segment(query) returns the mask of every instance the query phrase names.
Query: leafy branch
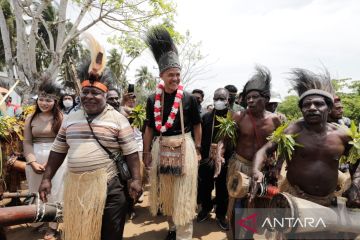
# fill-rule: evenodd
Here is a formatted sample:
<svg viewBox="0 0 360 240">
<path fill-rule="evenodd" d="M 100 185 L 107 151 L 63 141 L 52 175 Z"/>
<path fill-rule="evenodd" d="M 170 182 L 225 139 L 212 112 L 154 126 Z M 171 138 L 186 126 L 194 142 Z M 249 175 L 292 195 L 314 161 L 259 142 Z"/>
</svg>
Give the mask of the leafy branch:
<svg viewBox="0 0 360 240">
<path fill-rule="evenodd" d="M 299 135 L 297 134 L 286 134 L 285 131 L 291 122 L 289 121 L 288 121 L 279 126 L 267 139 L 268 140 L 277 144 L 277 146 L 276 155 L 280 157 L 285 157 L 289 160 L 291 160 L 293 152 L 294 151 L 296 146 L 300 147 L 304 147 L 300 144 L 296 143 L 295 138 Z"/>
<path fill-rule="evenodd" d="M 347 157 L 343 155 L 340 159 L 340 163 L 346 163 L 355 164 L 360 157 L 360 132 L 357 130 L 359 130 L 354 121 L 351 121 L 351 125 L 350 128 L 346 128 L 346 131 L 348 135 L 352 140 L 348 142 L 348 143 L 353 146 L 350 149 Z"/>
<path fill-rule="evenodd" d="M 236 145 L 237 133 L 237 129 L 236 122 L 233 120 L 230 112 L 228 112 L 226 118 L 220 116 L 216 116 L 216 120 L 220 123 L 214 127 L 218 128 L 218 130 L 216 135 L 215 137 L 215 141 L 217 141 L 217 142 L 224 139 L 229 139 L 232 147 Z"/>
<path fill-rule="evenodd" d="M 134 108 L 129 116 L 129 119 L 133 119 L 132 124 L 130 124 L 134 127 L 139 128 L 137 129 L 142 129 L 142 127 L 146 118 L 146 113 L 145 109 L 143 105 L 139 104 Z"/>
</svg>

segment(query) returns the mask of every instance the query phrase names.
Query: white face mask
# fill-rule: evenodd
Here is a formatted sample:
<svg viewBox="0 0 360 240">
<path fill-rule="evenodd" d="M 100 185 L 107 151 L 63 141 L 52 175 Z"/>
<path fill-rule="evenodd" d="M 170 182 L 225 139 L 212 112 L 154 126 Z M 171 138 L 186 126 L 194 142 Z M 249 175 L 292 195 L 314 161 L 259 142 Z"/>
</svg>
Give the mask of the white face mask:
<svg viewBox="0 0 360 240">
<path fill-rule="evenodd" d="M 65 108 L 69 108 L 73 106 L 73 101 L 71 100 L 65 100 L 64 99 L 63 104 L 65 107 Z"/>
<path fill-rule="evenodd" d="M 222 110 L 226 109 L 227 105 L 226 107 L 226 102 L 224 101 L 218 100 L 214 102 L 214 108 L 217 110 Z"/>
</svg>

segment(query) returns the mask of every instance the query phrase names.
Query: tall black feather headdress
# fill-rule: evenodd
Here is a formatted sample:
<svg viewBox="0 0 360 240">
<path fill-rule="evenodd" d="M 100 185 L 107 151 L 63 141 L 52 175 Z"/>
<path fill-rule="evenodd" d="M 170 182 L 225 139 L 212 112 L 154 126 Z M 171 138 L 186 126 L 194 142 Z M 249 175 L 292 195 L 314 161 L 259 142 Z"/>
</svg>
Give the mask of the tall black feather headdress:
<svg viewBox="0 0 360 240">
<path fill-rule="evenodd" d="M 316 74 L 310 71 L 305 69 L 296 68 L 291 71 L 292 76 L 290 79 L 292 83 L 294 90 L 298 93 L 299 97 L 299 106 L 301 106 L 303 101 L 306 96 L 313 95 L 319 95 L 324 97 L 328 99 L 331 104 L 333 103 L 334 89 L 331 82 L 331 78 L 329 72 L 325 69 L 324 73 L 320 74 Z"/>
<path fill-rule="evenodd" d="M 255 90 L 260 92 L 260 93 L 263 97 L 270 98 L 271 77 L 271 73 L 270 73 L 269 69 L 264 66 L 257 65 L 255 68 L 256 72 L 255 73 L 245 85 L 243 91 L 243 97 L 245 98 L 247 94 L 251 91 Z"/>
<path fill-rule="evenodd" d="M 157 26 L 150 29 L 147 33 L 145 41 L 146 45 L 150 48 L 157 63 L 158 64 L 160 73 L 165 71 L 170 68 L 177 68 L 181 69 L 180 63 L 179 61 L 178 52 L 173 40 L 168 32 L 163 26 Z"/>
</svg>

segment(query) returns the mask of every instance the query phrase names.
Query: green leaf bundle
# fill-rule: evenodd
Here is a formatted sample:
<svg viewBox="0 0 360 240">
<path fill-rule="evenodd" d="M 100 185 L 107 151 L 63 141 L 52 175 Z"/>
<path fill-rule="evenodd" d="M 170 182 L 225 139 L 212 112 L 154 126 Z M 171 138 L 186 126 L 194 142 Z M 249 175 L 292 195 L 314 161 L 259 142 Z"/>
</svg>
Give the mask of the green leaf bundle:
<svg viewBox="0 0 360 240">
<path fill-rule="evenodd" d="M 135 127 L 139 129 L 142 129 L 144 122 L 146 118 L 146 113 L 145 109 L 143 105 L 139 104 L 134 108 L 129 116 L 129 119 L 133 119 L 132 123 L 132 127 Z"/>
<path fill-rule="evenodd" d="M 296 146 L 300 147 L 304 147 L 296 142 L 295 139 L 298 135 L 299 134 L 286 134 L 285 131 L 289 125 L 291 123 L 288 121 L 279 126 L 267 139 L 268 140 L 277 144 L 276 156 L 281 157 L 285 157 L 286 159 L 291 160 L 293 152 L 294 151 Z"/>
<path fill-rule="evenodd" d="M 346 163 L 355 164 L 360 158 L 360 134 L 359 130 L 354 121 L 351 121 L 351 125 L 350 128 L 346 128 L 346 131 L 349 137 L 352 139 L 349 143 L 352 146 L 349 151 L 348 156 L 342 156 L 340 159 L 340 163 Z"/>
<path fill-rule="evenodd" d="M 216 116 L 216 120 L 220 123 L 219 124 L 215 126 L 218 130 L 216 135 L 215 137 L 215 141 L 219 142 L 218 141 L 226 139 L 230 140 L 231 146 L 236 146 L 237 133 L 237 129 L 236 122 L 233 120 L 230 112 L 228 112 L 226 118 L 220 116 Z"/>
</svg>

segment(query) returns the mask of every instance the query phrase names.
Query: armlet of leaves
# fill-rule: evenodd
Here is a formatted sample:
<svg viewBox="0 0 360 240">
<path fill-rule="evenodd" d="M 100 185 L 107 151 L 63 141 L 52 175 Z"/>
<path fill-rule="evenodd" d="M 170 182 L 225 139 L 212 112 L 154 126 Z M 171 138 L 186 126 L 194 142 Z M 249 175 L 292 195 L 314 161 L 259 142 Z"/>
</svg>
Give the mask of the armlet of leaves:
<svg viewBox="0 0 360 240">
<path fill-rule="evenodd" d="M 218 130 L 216 135 L 215 137 L 215 141 L 217 141 L 217 142 L 224 139 L 229 139 L 232 147 L 236 145 L 237 133 L 237 126 L 235 121 L 233 120 L 230 112 L 228 112 L 226 118 L 218 116 L 216 116 L 216 120 L 220 123 L 219 124 L 215 126 Z"/>
<path fill-rule="evenodd" d="M 145 109 L 143 105 L 139 104 L 134 108 L 129 116 L 129 119 L 133 119 L 132 124 L 130 124 L 134 127 L 139 128 L 137 129 L 142 129 L 142 127 L 146 118 L 146 113 Z"/>
<path fill-rule="evenodd" d="M 360 132 L 357 130 L 359 130 L 354 121 L 351 121 L 351 125 L 350 128 L 346 128 L 347 133 L 349 137 L 351 137 L 352 140 L 348 142 L 351 146 L 352 145 L 349 151 L 348 156 L 341 156 L 340 161 L 340 163 L 346 163 L 355 164 L 360 157 Z"/>
<path fill-rule="evenodd" d="M 269 141 L 276 143 L 277 145 L 276 155 L 279 157 L 285 157 L 286 159 L 291 160 L 292 156 L 292 154 L 296 146 L 300 147 L 304 147 L 300 144 L 296 143 L 295 138 L 299 135 L 297 134 L 287 134 L 284 132 L 290 124 L 290 120 L 280 125 L 267 139 Z"/>
</svg>

